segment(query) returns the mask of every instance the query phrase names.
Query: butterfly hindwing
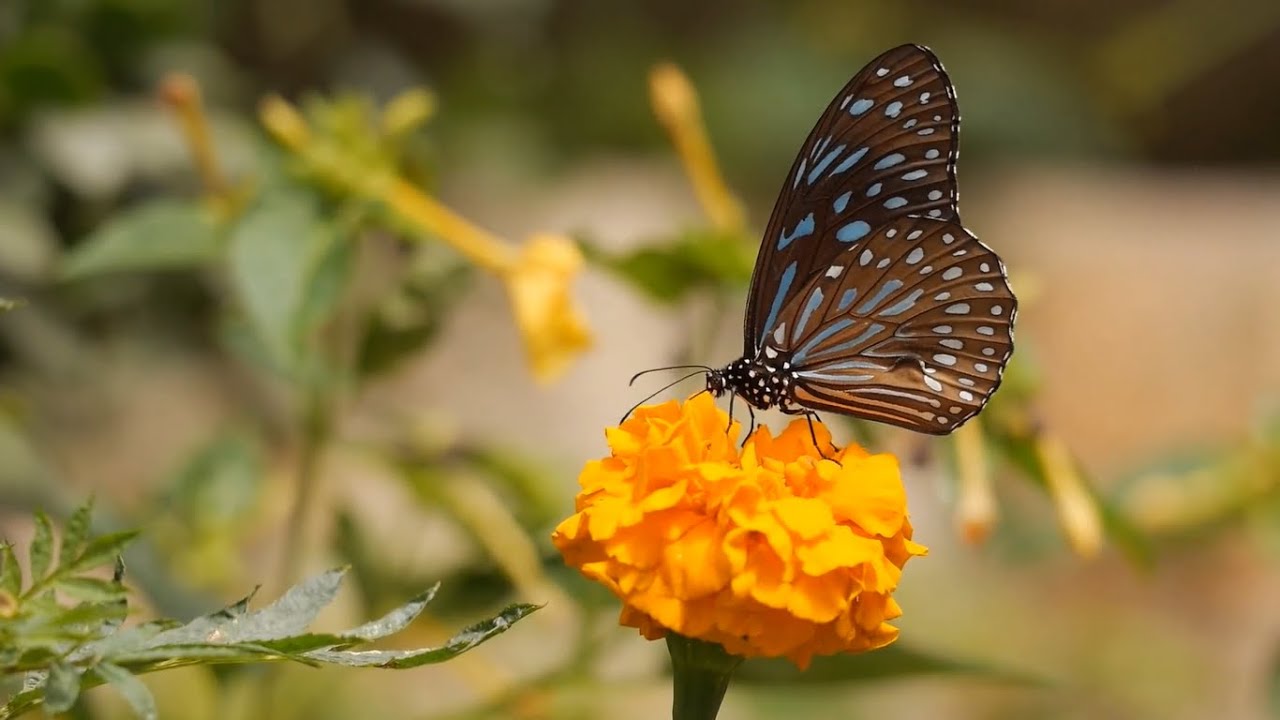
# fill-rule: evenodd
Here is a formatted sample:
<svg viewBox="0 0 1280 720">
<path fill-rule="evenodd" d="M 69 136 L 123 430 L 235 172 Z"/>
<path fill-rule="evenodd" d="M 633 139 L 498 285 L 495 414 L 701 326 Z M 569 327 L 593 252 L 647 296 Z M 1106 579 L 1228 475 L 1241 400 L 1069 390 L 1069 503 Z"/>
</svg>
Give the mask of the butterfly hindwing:
<svg viewBox="0 0 1280 720">
<path fill-rule="evenodd" d="M 958 114 L 953 86 L 933 52 L 920 46 L 906 45 L 887 51 L 867 65 L 834 98 L 810 134 L 788 174 L 766 230 L 753 275 L 745 319 L 744 346 L 748 357 L 756 355 L 792 292 L 852 244 L 895 218 L 914 215 L 946 220 L 957 219 L 955 165 L 958 152 Z"/>
<path fill-rule="evenodd" d="M 999 257 L 957 222 L 906 216 L 886 223 L 860 240 L 843 246 L 839 254 L 795 287 L 764 344 L 768 354 L 787 358 L 795 378 L 795 400 L 808 408 L 858 416 L 933 434 L 946 434 L 979 411 L 996 388 L 1012 348 L 1012 328 L 1017 306 Z"/>
</svg>

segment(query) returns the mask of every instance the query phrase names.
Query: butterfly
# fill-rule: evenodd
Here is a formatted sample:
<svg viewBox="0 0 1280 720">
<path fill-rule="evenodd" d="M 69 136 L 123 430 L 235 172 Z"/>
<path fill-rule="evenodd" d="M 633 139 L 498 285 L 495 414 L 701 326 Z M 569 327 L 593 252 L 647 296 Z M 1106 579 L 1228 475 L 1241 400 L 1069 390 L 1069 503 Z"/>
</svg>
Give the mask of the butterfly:
<svg viewBox="0 0 1280 720">
<path fill-rule="evenodd" d="M 705 370 L 706 390 L 719 397 L 729 392 L 761 410 L 776 407 L 789 414 L 839 413 L 931 434 L 947 434 L 977 414 L 997 388 L 1012 351 L 1016 301 L 1000 258 L 959 223 L 956 174 L 960 120 L 954 87 L 936 56 L 925 46 L 905 45 L 886 51 L 857 73 L 831 102 L 808 137 L 786 178 L 765 232 L 752 277 L 745 313 L 743 356 L 720 369 Z"/>
</svg>

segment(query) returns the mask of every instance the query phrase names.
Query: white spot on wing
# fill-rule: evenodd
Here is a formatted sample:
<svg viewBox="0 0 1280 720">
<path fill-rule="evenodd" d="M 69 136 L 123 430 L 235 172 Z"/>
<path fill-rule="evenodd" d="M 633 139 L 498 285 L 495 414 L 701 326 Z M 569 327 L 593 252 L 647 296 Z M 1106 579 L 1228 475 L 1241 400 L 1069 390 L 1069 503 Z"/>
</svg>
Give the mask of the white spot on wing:
<svg viewBox="0 0 1280 720">
<path fill-rule="evenodd" d="M 826 277 L 831 278 L 836 278 L 844 271 L 844 266 L 838 265 L 831 265 L 826 272 Z"/>
</svg>

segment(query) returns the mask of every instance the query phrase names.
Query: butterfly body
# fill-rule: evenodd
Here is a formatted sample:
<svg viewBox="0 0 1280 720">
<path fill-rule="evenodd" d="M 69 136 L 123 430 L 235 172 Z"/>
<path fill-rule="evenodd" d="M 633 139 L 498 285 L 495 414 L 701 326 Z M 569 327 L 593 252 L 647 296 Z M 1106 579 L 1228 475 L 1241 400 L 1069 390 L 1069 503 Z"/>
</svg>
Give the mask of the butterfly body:
<svg viewBox="0 0 1280 720">
<path fill-rule="evenodd" d="M 1016 304 L 1001 259 L 958 222 L 956 172 L 959 120 L 954 89 L 936 56 L 921 46 L 905 45 L 886 52 L 866 66 L 837 94 L 811 133 L 787 177 L 763 239 L 747 302 L 743 357 L 706 374 L 707 390 L 718 396 L 732 392 L 760 410 L 776 407 L 787 413 L 837 412 L 933 434 L 946 434 L 979 412 L 998 385 L 1011 350 Z"/>
</svg>

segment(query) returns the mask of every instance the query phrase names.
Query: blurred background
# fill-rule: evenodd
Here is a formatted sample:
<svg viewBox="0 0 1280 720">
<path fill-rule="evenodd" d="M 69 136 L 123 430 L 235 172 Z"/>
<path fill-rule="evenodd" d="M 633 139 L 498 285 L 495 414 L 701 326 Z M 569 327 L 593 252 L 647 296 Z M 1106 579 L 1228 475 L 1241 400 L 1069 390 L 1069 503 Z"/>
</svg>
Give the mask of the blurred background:
<svg viewBox="0 0 1280 720">
<path fill-rule="evenodd" d="M 974 436 L 937 440 L 849 424 L 845 435 L 902 458 L 918 539 L 932 550 L 904 573 L 901 645 L 943 662 L 888 661 L 779 682 L 749 672 L 731 690 L 722 717 L 1139 718 L 1280 718 L 1280 185 L 1280 4 L 1270 0 L 846 2 L 519 0 L 0 0 L 0 295 L 18 305 L 0 316 L 0 529 L 23 544 L 34 508 L 64 513 L 92 493 L 103 526 L 144 528 L 128 565 L 141 613 L 190 618 L 265 584 L 269 597 L 300 575 L 350 562 L 354 578 L 332 623 L 370 617 L 441 579 L 444 590 L 409 642 L 429 643 L 513 600 L 550 604 L 502 637 L 453 663 L 405 672 L 288 669 L 269 704 L 258 695 L 257 670 L 189 669 L 147 676 L 165 718 L 656 717 L 666 712 L 665 648 L 616 627 L 616 604 L 566 571 L 546 536 L 571 509 L 578 469 L 606 451 L 602 431 L 661 382 L 626 383 L 632 372 L 682 361 L 722 365 L 740 353 L 741 304 L 759 233 L 795 152 L 831 95 L 875 54 L 906 41 L 932 46 L 956 83 L 963 120 L 960 172 L 965 224 L 1004 256 L 1022 301 L 1014 367 Z M 557 343 L 522 310 L 512 275 L 378 184 L 399 178 L 485 231 L 532 268 L 538 237 L 556 236 L 588 259 L 561 279 L 585 326 Z M 720 173 L 745 210 L 745 223 L 723 220 L 699 195 L 651 102 L 650 70 L 662 60 L 677 64 L 696 88 Z M 120 701 L 95 691 L 76 717 L 123 717 Z"/>
</svg>

